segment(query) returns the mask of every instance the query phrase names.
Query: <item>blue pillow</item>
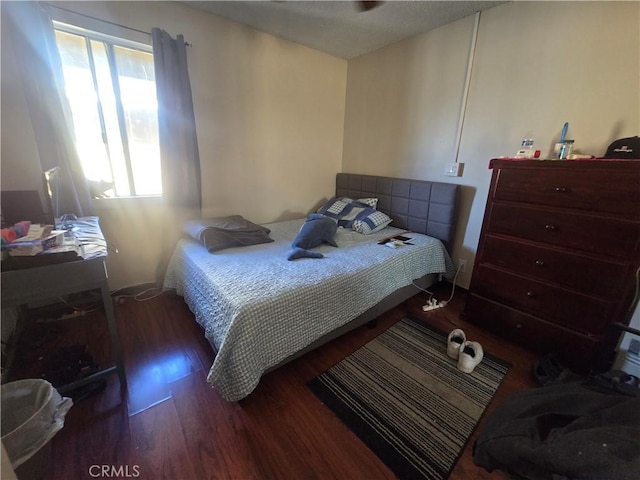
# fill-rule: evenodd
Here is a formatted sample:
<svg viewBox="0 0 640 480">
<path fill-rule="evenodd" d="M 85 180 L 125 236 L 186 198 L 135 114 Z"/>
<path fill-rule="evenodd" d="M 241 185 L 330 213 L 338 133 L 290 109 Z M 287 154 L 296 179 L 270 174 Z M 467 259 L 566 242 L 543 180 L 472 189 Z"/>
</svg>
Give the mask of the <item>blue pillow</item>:
<svg viewBox="0 0 640 480">
<path fill-rule="evenodd" d="M 367 235 L 378 231 L 384 228 L 392 222 L 392 219 L 384 213 L 375 209 L 373 205 L 377 204 L 377 198 L 363 198 L 356 200 L 346 197 L 335 197 L 324 204 L 317 212 L 335 220 L 340 227 L 351 229 L 359 233 Z"/>
<path fill-rule="evenodd" d="M 366 211 L 360 212 L 352 222 L 350 227 L 357 232 L 366 235 L 379 231 L 389 225 L 392 221 L 392 219 L 381 211 L 370 209 L 366 209 Z"/>
<path fill-rule="evenodd" d="M 353 207 L 353 200 L 349 198 L 342 197 L 338 198 L 333 198 L 325 203 L 318 211 L 318 213 L 331 218 L 337 221 L 344 215 L 350 211 Z"/>
<path fill-rule="evenodd" d="M 317 247 L 324 243 L 337 247 L 334 237 L 337 230 L 337 225 L 335 221 L 330 218 L 320 214 L 310 214 L 298 233 L 292 244 L 293 249 L 288 256 L 288 260 L 293 260 L 297 258 L 323 258 L 322 254 L 308 250 Z"/>
</svg>

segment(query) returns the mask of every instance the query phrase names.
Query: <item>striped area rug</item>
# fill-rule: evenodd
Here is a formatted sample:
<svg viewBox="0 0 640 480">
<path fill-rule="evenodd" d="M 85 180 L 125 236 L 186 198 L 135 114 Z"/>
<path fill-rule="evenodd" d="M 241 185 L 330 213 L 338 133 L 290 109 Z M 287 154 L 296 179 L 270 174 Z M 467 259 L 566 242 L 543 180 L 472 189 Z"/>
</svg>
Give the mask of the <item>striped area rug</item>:
<svg viewBox="0 0 640 480">
<path fill-rule="evenodd" d="M 405 318 L 307 384 L 315 395 L 339 417 L 401 480 L 446 479 L 484 411 L 508 370 L 508 363 L 486 352 L 483 360 L 470 375 L 457 371 L 456 362 L 446 356 L 446 335 L 410 318 Z"/>
</svg>

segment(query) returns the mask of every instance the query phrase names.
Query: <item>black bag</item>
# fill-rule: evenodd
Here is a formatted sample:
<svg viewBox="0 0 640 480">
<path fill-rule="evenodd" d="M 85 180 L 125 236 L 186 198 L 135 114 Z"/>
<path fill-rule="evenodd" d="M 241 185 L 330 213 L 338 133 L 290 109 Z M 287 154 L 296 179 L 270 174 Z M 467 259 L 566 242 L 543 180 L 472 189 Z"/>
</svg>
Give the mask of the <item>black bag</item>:
<svg viewBox="0 0 640 480">
<path fill-rule="evenodd" d="M 610 144 L 603 158 L 612 159 L 640 159 L 640 137 L 636 136 L 632 137 L 624 138 L 615 141 Z"/>
</svg>

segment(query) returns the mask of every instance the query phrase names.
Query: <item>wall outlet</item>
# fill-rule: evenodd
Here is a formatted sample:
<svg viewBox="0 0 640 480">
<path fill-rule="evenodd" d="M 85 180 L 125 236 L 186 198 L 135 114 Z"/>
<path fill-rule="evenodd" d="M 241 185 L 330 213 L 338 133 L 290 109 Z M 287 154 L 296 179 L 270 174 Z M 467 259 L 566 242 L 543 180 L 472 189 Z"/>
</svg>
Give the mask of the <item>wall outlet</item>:
<svg viewBox="0 0 640 480">
<path fill-rule="evenodd" d="M 463 167 L 463 163 L 456 162 L 454 163 L 449 163 L 445 164 L 445 166 L 443 174 L 446 176 L 456 176 L 454 177 L 462 176 Z"/>
<path fill-rule="evenodd" d="M 458 260 L 458 264 L 459 272 L 462 273 L 466 272 L 467 262 L 467 260 L 462 258 L 459 258 Z"/>
</svg>

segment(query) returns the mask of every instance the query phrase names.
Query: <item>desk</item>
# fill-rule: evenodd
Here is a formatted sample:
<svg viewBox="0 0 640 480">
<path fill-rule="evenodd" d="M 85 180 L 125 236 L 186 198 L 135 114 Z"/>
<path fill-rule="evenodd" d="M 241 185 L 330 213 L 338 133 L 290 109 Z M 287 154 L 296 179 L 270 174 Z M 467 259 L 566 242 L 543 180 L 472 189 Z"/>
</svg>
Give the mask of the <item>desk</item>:
<svg viewBox="0 0 640 480">
<path fill-rule="evenodd" d="M 83 217 L 73 223 L 71 233 L 77 240 L 84 253 L 81 259 L 52 264 L 50 259 L 43 259 L 43 266 L 35 266 L 38 262 L 31 261 L 28 267 L 24 267 L 19 258 L 3 261 L 1 277 L 2 307 L 9 307 L 22 305 L 36 301 L 100 288 L 116 365 L 101 370 L 89 376 L 56 389 L 62 394 L 111 374 L 118 373 L 121 389 L 126 389 L 126 379 L 119 337 L 117 331 L 113 306 L 108 284 L 108 275 L 106 265 L 107 252 L 106 243 L 99 226 L 98 217 Z M 33 260 L 43 254 L 28 259 Z"/>
</svg>

